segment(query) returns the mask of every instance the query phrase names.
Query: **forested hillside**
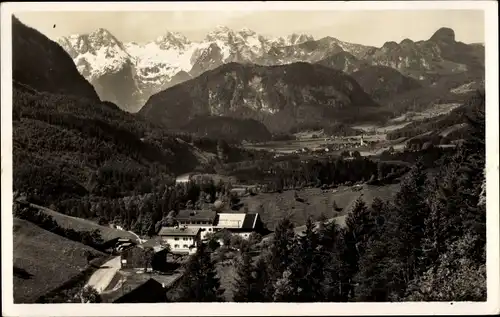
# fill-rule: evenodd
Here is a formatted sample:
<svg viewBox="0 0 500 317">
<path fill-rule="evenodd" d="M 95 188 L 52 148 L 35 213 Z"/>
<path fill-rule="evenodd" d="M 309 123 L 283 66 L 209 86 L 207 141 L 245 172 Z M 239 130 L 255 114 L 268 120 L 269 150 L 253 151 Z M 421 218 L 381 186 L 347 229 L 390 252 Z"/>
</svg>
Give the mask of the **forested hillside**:
<svg viewBox="0 0 500 317">
<path fill-rule="evenodd" d="M 110 221 L 115 217 L 113 211 L 105 209 L 97 213 L 89 205 L 89 201 L 105 201 L 125 197 L 146 195 L 173 183 L 176 175 L 190 171 L 207 161 L 200 161 L 196 148 L 164 132 L 165 128 L 146 122 L 140 118 L 125 112 L 112 103 L 100 101 L 92 87 L 78 72 L 70 57 L 60 46 L 37 31 L 27 27 L 14 18 L 13 23 L 13 58 L 14 69 L 13 78 L 13 173 L 14 191 L 27 195 L 30 201 L 45 206 L 50 206 L 59 212 Z"/>
</svg>

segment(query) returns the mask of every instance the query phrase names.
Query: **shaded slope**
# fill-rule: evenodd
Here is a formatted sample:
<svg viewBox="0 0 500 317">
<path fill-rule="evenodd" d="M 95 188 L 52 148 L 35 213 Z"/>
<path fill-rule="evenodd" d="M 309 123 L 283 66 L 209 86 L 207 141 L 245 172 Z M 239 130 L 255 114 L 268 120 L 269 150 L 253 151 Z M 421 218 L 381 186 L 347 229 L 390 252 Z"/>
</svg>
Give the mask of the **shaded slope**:
<svg viewBox="0 0 500 317">
<path fill-rule="evenodd" d="M 61 94 L 72 95 L 87 98 L 94 101 L 100 101 L 94 89 L 77 70 L 72 59 L 64 49 L 39 32 L 21 23 L 17 18 L 12 17 L 12 35 L 13 81 L 27 85 L 38 91 L 43 91 Z"/>
<path fill-rule="evenodd" d="M 354 72 L 352 76 L 360 85 L 374 100 L 379 101 L 392 97 L 392 96 L 422 87 L 420 83 L 416 80 L 405 76 L 396 70 L 392 68 L 384 66 L 370 66 Z"/>
<path fill-rule="evenodd" d="M 242 119 L 226 117 L 212 116 L 198 116 L 189 121 L 181 130 L 216 139 L 228 139 L 238 141 L 246 140 L 249 141 L 267 141 L 271 139 L 271 134 L 265 126 L 257 120 L 251 119 Z"/>
<path fill-rule="evenodd" d="M 80 243 L 75 242 L 62 237 L 45 230 L 25 220 L 14 218 L 13 237 L 14 243 L 13 247 L 14 251 L 13 257 L 14 275 L 13 287 L 14 295 L 14 303 L 31 303 L 35 301 L 44 294 L 51 291 L 76 276 L 88 266 L 87 258 L 85 253 L 90 252 L 97 256 L 104 256 L 104 254 Z"/>
</svg>

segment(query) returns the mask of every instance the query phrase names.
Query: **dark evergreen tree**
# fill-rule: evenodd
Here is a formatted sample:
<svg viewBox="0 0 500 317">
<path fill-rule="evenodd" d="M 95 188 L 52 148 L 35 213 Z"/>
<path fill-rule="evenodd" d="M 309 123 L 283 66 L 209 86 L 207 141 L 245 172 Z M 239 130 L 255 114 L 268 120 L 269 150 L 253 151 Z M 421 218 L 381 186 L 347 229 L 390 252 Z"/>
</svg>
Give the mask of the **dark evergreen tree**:
<svg viewBox="0 0 500 317">
<path fill-rule="evenodd" d="M 394 238 L 398 249 L 397 253 L 401 265 L 400 269 L 401 277 L 403 281 L 402 285 L 408 285 L 409 281 L 421 270 L 419 260 L 422 254 L 422 241 L 425 231 L 425 220 L 430 213 L 428 205 L 427 193 L 426 189 L 429 184 L 421 161 L 418 161 L 407 176 L 402 182 L 400 191 L 396 194 L 394 205 L 394 216 L 392 220 L 395 226 Z M 401 292 L 405 291 L 403 286 Z"/>
<path fill-rule="evenodd" d="M 289 269 L 291 274 L 290 279 L 293 290 L 293 295 L 288 293 L 287 297 L 291 298 L 295 296 L 295 302 L 311 302 L 323 300 L 324 293 L 322 288 L 324 275 L 324 266 L 322 254 L 320 253 L 319 246 L 318 236 L 315 232 L 315 225 L 312 221 L 311 217 L 309 217 L 306 224 L 306 228 L 302 236 L 299 237 L 295 248 L 293 254 L 292 262 Z"/>
<path fill-rule="evenodd" d="M 273 282 L 282 277 L 283 273 L 290 265 L 292 261 L 292 255 L 295 238 L 294 228 L 292 223 L 289 218 L 283 218 L 278 224 L 275 230 L 273 240 L 270 249 L 270 257 L 269 262 L 272 280 Z"/>
<path fill-rule="evenodd" d="M 236 302 L 252 302 L 254 289 L 253 288 L 253 271 L 252 258 L 248 252 L 242 252 L 240 260 L 237 267 L 237 275 L 235 280 L 234 285 L 235 290 L 233 296 L 233 300 Z"/>
<path fill-rule="evenodd" d="M 179 287 L 179 301 L 184 302 L 218 302 L 223 301 L 222 295 L 224 291 L 220 285 L 220 280 L 217 276 L 215 266 L 210 257 L 210 253 L 206 248 L 204 244 L 200 244 L 196 253 L 191 258 L 187 264 L 186 270 Z"/>
<path fill-rule="evenodd" d="M 341 239 L 341 232 L 339 226 L 334 222 L 330 222 L 321 227 L 318 228 L 318 241 L 319 245 L 318 249 L 321 257 L 321 261 L 324 265 L 323 273 L 324 277 L 321 288 L 323 292 L 322 297 L 324 301 L 333 302 L 338 302 L 342 301 L 341 292 L 342 294 L 342 285 L 341 280 L 343 263 L 341 261 L 341 252 L 344 245 Z"/>
<path fill-rule="evenodd" d="M 271 277 L 269 266 L 265 259 L 261 255 L 255 264 L 254 289 L 259 290 L 259 294 L 255 296 L 256 302 L 271 302 L 273 299 L 273 294 L 274 290 Z M 260 300 L 256 300 L 260 297 Z"/>
<path fill-rule="evenodd" d="M 253 265 L 253 261 L 248 249 L 243 251 L 241 260 L 237 268 L 237 276 L 234 284 L 235 288 L 233 300 L 237 302 L 266 302 L 271 300 L 271 293 L 267 266 L 265 262 L 262 258 L 258 259 L 255 265 Z"/>
</svg>

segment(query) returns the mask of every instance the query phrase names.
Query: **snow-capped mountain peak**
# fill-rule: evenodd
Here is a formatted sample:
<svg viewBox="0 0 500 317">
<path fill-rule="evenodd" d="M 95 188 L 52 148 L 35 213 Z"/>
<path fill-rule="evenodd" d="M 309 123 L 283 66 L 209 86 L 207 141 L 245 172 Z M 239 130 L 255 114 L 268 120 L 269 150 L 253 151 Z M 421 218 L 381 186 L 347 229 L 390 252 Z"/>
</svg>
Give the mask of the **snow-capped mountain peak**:
<svg viewBox="0 0 500 317">
<path fill-rule="evenodd" d="M 255 36 L 256 34 L 256 32 L 250 29 L 245 27 L 246 28 L 242 28 L 238 33 L 241 34 L 241 35 L 246 37 L 251 36 Z"/>
<path fill-rule="evenodd" d="M 298 34 L 294 33 L 292 34 L 287 36 L 286 39 L 287 45 L 294 45 L 309 41 L 313 41 L 314 40 L 313 36 L 305 34 Z"/>
<path fill-rule="evenodd" d="M 116 72 L 122 69 L 125 64 L 130 61 L 130 56 L 126 51 L 124 45 L 110 32 L 103 28 L 100 28 L 88 34 L 78 35 L 71 35 L 67 37 L 60 37 L 57 41 L 70 55 L 73 59 L 80 73 L 86 77 L 90 81 L 110 72 Z"/>
<path fill-rule="evenodd" d="M 158 37 L 155 41 L 156 45 L 157 44 L 163 49 L 167 50 L 173 47 L 179 48 L 180 49 L 184 49 L 186 46 L 191 44 L 191 41 L 186 37 L 182 34 L 177 32 L 166 32 L 166 33 Z"/>
<path fill-rule="evenodd" d="M 130 90 L 131 81 L 137 86 L 131 92 L 134 96 L 122 98 L 136 100 L 130 103 L 138 103 L 132 107 L 121 104 L 126 110 L 135 111 L 153 94 L 170 86 L 178 83 L 179 78 L 185 80 L 228 62 L 255 63 L 272 48 L 299 44 L 303 42 L 313 40 L 312 36 L 304 34 L 297 34 L 276 38 L 272 38 L 259 34 L 247 27 L 236 31 L 226 26 L 218 25 L 207 34 L 204 40 L 197 42 L 192 41 L 182 34 L 177 32 L 166 31 L 150 42 L 144 43 L 138 43 L 134 42 L 122 43 L 109 31 L 103 28 L 99 28 L 88 34 L 67 36 L 58 40 L 59 44 L 70 54 L 81 73 L 96 87 L 110 86 L 108 82 L 114 76 L 123 78 L 124 74 L 127 78 L 128 86 L 119 91 L 109 92 L 113 97 L 128 94 L 125 90 Z"/>
<path fill-rule="evenodd" d="M 227 27 L 222 25 L 218 25 L 211 31 L 206 35 L 205 40 L 206 41 L 218 41 L 216 40 L 224 41 L 228 41 L 230 37 L 234 37 L 234 31 Z"/>
</svg>

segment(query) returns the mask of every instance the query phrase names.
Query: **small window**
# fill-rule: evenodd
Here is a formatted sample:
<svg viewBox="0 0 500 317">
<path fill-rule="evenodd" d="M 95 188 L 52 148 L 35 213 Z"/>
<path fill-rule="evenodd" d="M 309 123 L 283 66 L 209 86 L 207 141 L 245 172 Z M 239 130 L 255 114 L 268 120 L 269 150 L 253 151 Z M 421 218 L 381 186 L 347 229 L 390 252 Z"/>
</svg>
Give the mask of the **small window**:
<svg viewBox="0 0 500 317">
<path fill-rule="evenodd" d="M 183 245 L 183 248 L 188 248 L 188 245 Z"/>
<path fill-rule="evenodd" d="M 212 228 L 208 228 L 208 231 L 212 231 Z"/>
<path fill-rule="evenodd" d="M 179 248 L 179 245 L 177 244 L 173 246 L 175 247 L 173 248 Z"/>
<path fill-rule="evenodd" d="M 206 228 L 201 228 L 202 233 L 203 232 L 206 231 Z"/>
<path fill-rule="evenodd" d="M 180 239 L 177 237 L 175 237 L 174 240 L 177 241 Z"/>
</svg>

